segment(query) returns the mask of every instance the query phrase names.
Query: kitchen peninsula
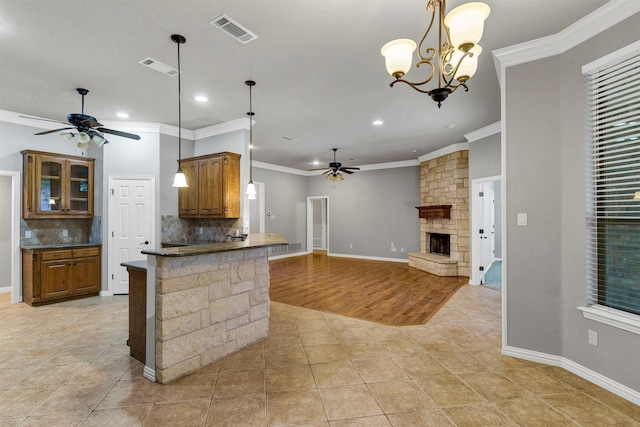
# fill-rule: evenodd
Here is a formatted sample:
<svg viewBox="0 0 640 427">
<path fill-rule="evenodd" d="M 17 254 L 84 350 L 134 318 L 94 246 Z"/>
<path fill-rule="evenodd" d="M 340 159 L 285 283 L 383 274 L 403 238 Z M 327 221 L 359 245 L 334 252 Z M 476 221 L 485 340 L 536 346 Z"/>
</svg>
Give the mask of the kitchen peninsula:
<svg viewBox="0 0 640 427">
<path fill-rule="evenodd" d="M 267 337 L 269 330 L 269 280 L 268 247 L 289 244 L 279 234 L 249 234 L 246 240 L 227 242 L 143 250 L 147 256 L 146 273 L 146 341 L 144 377 L 150 380 L 165 384 L 212 363 L 221 358 Z"/>
</svg>

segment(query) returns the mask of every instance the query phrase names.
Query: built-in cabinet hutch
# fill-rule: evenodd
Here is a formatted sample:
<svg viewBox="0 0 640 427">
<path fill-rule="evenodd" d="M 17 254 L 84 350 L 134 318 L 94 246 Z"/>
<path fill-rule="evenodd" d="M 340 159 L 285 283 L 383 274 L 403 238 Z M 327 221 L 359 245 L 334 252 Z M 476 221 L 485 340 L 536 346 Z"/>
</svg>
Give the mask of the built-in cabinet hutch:
<svg viewBox="0 0 640 427">
<path fill-rule="evenodd" d="M 28 150 L 20 152 L 23 156 L 23 194 L 22 213 L 23 219 L 41 221 L 54 220 L 92 219 L 94 214 L 94 169 L 95 159 L 83 157 Z M 100 244 L 82 243 L 22 246 L 22 268 L 23 300 L 30 305 L 43 304 L 99 294 L 101 286 L 101 249 Z"/>
</svg>

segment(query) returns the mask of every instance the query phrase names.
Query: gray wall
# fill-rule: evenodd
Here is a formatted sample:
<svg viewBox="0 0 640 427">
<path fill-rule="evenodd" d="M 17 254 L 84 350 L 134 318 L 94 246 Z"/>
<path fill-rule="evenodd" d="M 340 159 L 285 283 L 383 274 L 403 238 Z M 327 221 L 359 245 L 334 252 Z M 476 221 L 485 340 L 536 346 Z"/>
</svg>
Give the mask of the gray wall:
<svg viewBox="0 0 640 427">
<path fill-rule="evenodd" d="M 419 188 L 420 170 L 419 166 L 356 172 L 341 182 L 333 183 L 320 176 L 308 177 L 254 167 L 254 181 L 265 183 L 266 210 L 275 214 L 275 221 L 266 216 L 266 232 L 278 232 L 291 242 L 302 242 L 306 251 L 306 197 L 325 196 L 329 197 L 329 253 L 382 258 L 408 259 L 408 252 L 420 250 L 419 218 L 415 207 L 419 205 Z M 391 252 L 391 242 L 396 248 L 396 252 Z"/>
<path fill-rule="evenodd" d="M 11 221 L 12 197 L 12 177 L 8 176 L 0 176 L 0 288 L 11 286 L 11 255 L 13 251 L 11 245 L 11 231 L 12 225 Z"/>
<path fill-rule="evenodd" d="M 306 210 L 307 188 L 307 177 L 276 171 L 253 167 L 253 181 L 265 183 L 265 211 L 272 212 L 272 216 L 266 216 L 265 223 L 265 233 L 279 233 L 290 243 L 302 243 L 302 251 L 306 250 Z"/>
<path fill-rule="evenodd" d="M 329 253 L 388 258 L 408 259 L 408 252 L 420 251 L 420 224 L 416 207 L 420 205 L 420 166 L 366 171 L 360 171 L 346 177 L 344 181 L 334 183 L 319 176 L 309 177 L 309 196 L 329 196 Z M 396 248 L 395 252 L 390 251 L 392 242 Z"/>
<path fill-rule="evenodd" d="M 564 357 L 635 390 L 640 390 L 640 371 L 637 360 L 640 349 L 640 336 L 584 318 L 577 307 L 586 304 L 585 206 L 584 92 L 581 66 L 639 39 L 640 30 L 637 15 L 559 56 L 508 68 L 506 72 L 506 124 L 505 143 L 506 166 L 505 183 L 507 220 L 507 345 Z M 599 347 L 592 346 L 587 343 L 588 329 L 599 333 Z M 516 226 L 517 212 L 528 213 L 528 226 Z"/>
</svg>

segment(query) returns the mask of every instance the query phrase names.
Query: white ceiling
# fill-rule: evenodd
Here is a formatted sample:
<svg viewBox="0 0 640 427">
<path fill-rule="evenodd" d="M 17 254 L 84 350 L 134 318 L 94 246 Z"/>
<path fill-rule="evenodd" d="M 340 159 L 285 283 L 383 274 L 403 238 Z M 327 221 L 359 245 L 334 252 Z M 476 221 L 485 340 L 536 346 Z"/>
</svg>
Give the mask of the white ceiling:
<svg viewBox="0 0 640 427">
<path fill-rule="evenodd" d="M 408 160 L 452 144 L 465 141 L 464 135 L 500 120 L 499 88 L 491 51 L 558 32 L 604 4 L 606 0 L 484 0 L 491 8 L 482 41 L 483 51 L 476 76 L 469 81 L 470 92 L 457 91 L 438 108 L 430 98 L 404 85 L 388 86 L 392 79 L 386 72 L 380 47 L 389 40 L 404 37 L 419 41 L 427 27 L 426 0 L 181 0 L 0 0 L 0 109 L 63 121 L 68 113 L 80 113 L 81 99 L 74 88 L 83 87 L 91 91 L 85 98 L 85 112 L 117 129 L 116 111 L 125 110 L 131 115 L 128 121 L 161 123 L 178 126 L 177 80 L 137 64 L 147 56 L 177 68 L 177 45 L 169 37 L 176 32 L 188 40 L 180 47 L 182 76 L 182 128 L 194 130 L 244 117 L 249 109 L 247 78 L 257 81 L 253 94 L 255 160 L 304 170 L 313 168 L 312 161 L 331 162 L 333 146 L 339 148 L 337 160 L 348 166 Z M 224 12 L 259 36 L 245 46 L 207 23 Z M 210 101 L 200 105 L 193 100 L 195 94 L 206 94 Z M 411 71 L 406 78 L 417 82 L 422 76 L 419 69 Z M 65 143 L 55 134 L 33 138 L 50 138 L 61 145 Z M 449 0 L 448 11 L 465 1 Z M 381 127 L 372 126 L 373 119 L 385 120 Z"/>
</svg>

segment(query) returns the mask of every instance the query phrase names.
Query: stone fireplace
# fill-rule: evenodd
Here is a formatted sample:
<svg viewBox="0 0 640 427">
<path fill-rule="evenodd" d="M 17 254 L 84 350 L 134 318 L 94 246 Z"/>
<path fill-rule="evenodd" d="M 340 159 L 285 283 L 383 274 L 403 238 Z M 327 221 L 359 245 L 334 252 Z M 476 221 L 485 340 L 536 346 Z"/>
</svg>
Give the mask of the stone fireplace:
<svg viewBox="0 0 640 427">
<path fill-rule="evenodd" d="M 421 206 L 417 207 L 420 219 L 421 251 L 409 253 L 409 266 L 441 276 L 470 276 L 469 201 L 468 150 L 461 150 L 421 162 L 420 195 Z"/>
</svg>

